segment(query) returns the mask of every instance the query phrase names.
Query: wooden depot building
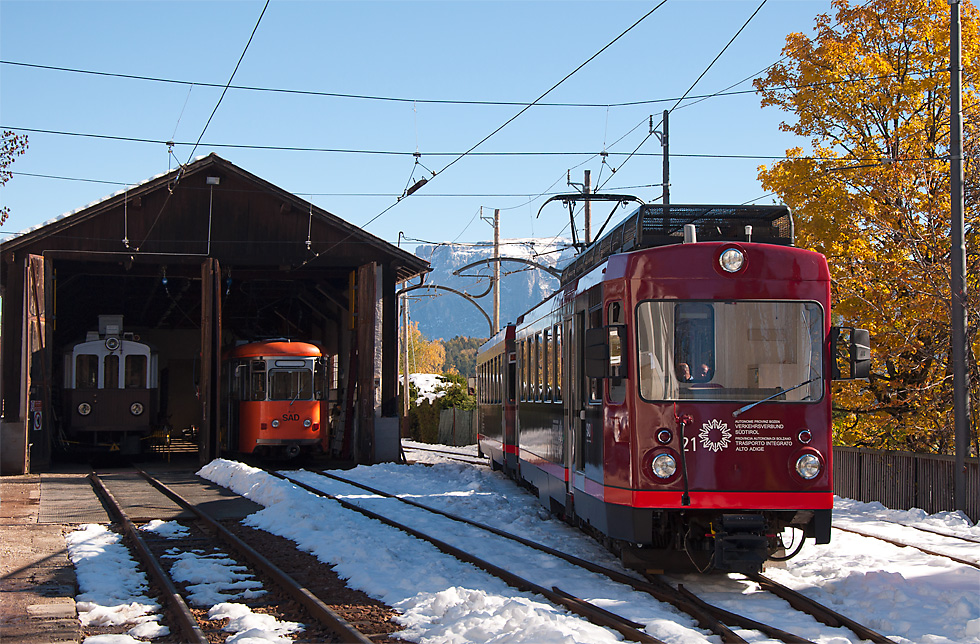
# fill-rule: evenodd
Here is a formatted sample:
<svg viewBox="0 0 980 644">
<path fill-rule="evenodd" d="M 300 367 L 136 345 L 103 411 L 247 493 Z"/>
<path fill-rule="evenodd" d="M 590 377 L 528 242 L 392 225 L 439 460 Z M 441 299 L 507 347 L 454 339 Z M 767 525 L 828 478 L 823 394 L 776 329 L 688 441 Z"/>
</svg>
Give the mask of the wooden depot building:
<svg viewBox="0 0 980 644">
<path fill-rule="evenodd" d="M 399 452 L 397 318 L 396 285 L 428 271 L 428 263 L 212 154 L 0 243 L 0 347 L 2 407 L 0 426 L 0 474 L 45 471 L 56 450 L 73 448 L 64 431 L 65 353 L 94 333 L 105 318 L 114 323 L 114 331 L 154 347 L 159 383 L 158 423 L 164 432 L 194 431 L 202 464 L 222 454 L 223 422 L 220 398 L 223 353 L 243 342 L 283 337 L 316 344 L 326 358 L 329 401 L 336 417 L 330 440 L 334 452 L 351 461 L 366 463 L 397 460 Z"/>
</svg>

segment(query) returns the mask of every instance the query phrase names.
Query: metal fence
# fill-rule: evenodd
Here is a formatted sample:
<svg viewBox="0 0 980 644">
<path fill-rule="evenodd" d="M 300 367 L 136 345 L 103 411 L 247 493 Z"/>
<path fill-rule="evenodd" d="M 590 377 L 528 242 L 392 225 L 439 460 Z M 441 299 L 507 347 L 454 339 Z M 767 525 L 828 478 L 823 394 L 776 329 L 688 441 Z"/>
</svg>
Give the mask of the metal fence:
<svg viewBox="0 0 980 644">
<path fill-rule="evenodd" d="M 954 476 L 955 460 L 953 456 L 948 456 L 834 446 L 834 467 L 835 493 L 840 496 L 865 502 L 875 501 L 893 509 L 919 508 L 929 513 L 954 510 Z M 974 521 L 980 520 L 980 466 L 977 458 L 967 458 L 966 463 L 966 514 Z"/>
</svg>

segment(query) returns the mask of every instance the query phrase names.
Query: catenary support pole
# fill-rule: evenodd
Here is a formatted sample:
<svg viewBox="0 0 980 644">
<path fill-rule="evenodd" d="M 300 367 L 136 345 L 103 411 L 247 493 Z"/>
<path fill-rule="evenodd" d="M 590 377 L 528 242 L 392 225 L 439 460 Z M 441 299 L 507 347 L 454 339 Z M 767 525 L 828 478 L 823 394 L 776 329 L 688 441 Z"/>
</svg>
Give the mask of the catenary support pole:
<svg viewBox="0 0 980 644">
<path fill-rule="evenodd" d="M 951 252 L 951 315 L 952 319 L 951 354 L 953 376 L 955 452 L 954 495 L 955 509 L 966 510 L 966 481 L 965 460 L 969 447 L 969 384 L 966 360 L 967 292 L 965 275 L 966 257 L 964 238 L 964 211 L 962 148 L 962 117 L 960 0 L 950 0 L 950 110 L 951 114 L 950 135 Z"/>
<path fill-rule="evenodd" d="M 587 196 L 584 204 L 584 240 L 586 246 L 590 245 L 592 240 L 591 227 L 591 200 L 588 199 L 588 196 L 591 192 L 591 171 L 587 169 L 584 172 L 584 194 Z"/>
<path fill-rule="evenodd" d="M 491 331 L 491 336 L 495 335 L 500 329 L 500 263 L 499 259 L 500 255 L 500 234 L 499 236 L 500 212 L 499 208 L 494 210 L 494 245 L 493 252 L 494 256 L 493 275 L 493 323 Z"/>
<path fill-rule="evenodd" d="M 663 128 L 661 141 L 663 150 L 663 204 L 670 204 L 669 187 L 669 151 L 668 126 L 669 110 L 664 110 L 663 115 Z"/>
</svg>

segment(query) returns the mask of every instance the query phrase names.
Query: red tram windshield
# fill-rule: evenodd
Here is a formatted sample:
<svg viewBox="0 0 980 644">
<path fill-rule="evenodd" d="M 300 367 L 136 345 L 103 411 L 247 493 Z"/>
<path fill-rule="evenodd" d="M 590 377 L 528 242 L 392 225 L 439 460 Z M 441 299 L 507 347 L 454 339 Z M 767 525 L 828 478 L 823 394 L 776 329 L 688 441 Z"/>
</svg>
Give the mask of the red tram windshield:
<svg viewBox="0 0 980 644">
<path fill-rule="evenodd" d="M 822 307 L 817 302 L 795 301 L 693 301 L 662 300 L 640 302 L 636 307 L 636 339 L 639 395 L 646 401 L 668 401 L 685 400 L 754 402 L 772 397 L 773 402 L 814 402 L 822 399 L 825 389 L 823 369 L 824 315 Z"/>
</svg>

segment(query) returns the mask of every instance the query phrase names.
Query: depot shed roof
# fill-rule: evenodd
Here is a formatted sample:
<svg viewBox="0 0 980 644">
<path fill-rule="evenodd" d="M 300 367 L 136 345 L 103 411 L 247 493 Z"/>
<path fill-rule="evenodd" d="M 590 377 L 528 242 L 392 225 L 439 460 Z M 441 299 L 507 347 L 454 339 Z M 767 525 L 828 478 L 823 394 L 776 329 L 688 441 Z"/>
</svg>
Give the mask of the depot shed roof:
<svg viewBox="0 0 980 644">
<path fill-rule="evenodd" d="M 9 262 L 15 254 L 53 252 L 80 260 L 129 256 L 134 261 L 154 260 L 173 262 L 211 256 L 226 265 L 274 266 L 281 270 L 349 269 L 372 261 L 392 268 L 398 283 L 429 271 L 429 263 L 367 232 L 357 226 L 241 168 L 213 153 L 20 233 L 0 243 L 0 251 Z"/>
</svg>

